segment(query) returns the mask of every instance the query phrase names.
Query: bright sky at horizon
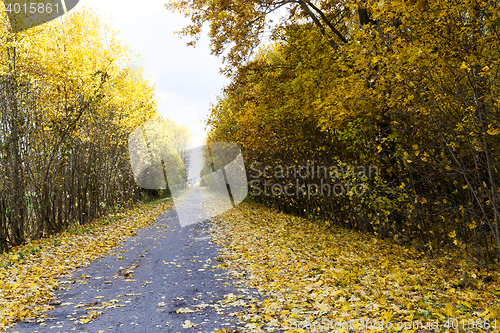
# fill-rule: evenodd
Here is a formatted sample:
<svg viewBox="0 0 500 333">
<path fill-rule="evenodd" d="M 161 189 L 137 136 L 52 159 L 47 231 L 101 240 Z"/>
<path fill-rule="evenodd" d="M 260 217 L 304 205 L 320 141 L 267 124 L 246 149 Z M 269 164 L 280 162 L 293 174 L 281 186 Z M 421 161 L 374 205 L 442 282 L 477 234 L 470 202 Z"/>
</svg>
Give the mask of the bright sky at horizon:
<svg viewBox="0 0 500 333">
<path fill-rule="evenodd" d="M 85 5 L 95 10 L 104 20 L 120 32 L 121 39 L 130 46 L 133 52 L 140 55 L 143 60 L 141 64 L 147 75 L 151 76 L 156 88 L 159 111 L 162 115 L 189 126 L 195 134 L 192 147 L 201 146 L 205 133 L 205 126 L 204 121 L 208 118 L 210 103 L 215 103 L 222 89 L 230 80 L 219 73 L 219 69 L 222 65 L 222 60 L 210 54 L 209 42 L 206 32 L 197 44 L 196 48 L 186 46 L 188 38 L 181 38 L 173 33 L 188 24 L 189 20 L 184 18 L 182 14 L 168 12 L 163 5 L 169 0 L 149 0 L 145 2 L 140 2 L 133 0 L 81 0 L 76 8 Z"/>
</svg>

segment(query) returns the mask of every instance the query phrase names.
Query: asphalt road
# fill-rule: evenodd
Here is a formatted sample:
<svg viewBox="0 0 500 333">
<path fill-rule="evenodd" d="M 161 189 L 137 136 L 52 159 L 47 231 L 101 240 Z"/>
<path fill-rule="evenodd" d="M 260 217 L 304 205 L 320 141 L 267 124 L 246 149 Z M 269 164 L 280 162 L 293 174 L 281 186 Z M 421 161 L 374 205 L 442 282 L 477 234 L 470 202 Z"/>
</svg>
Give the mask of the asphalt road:
<svg viewBox="0 0 500 333">
<path fill-rule="evenodd" d="M 157 222 L 150 227 L 138 231 L 136 236 L 129 238 L 122 247 L 113 250 L 113 254 L 97 260 L 87 267 L 75 271 L 71 278 L 62 279 L 71 289 L 57 291 L 57 300 L 53 304 L 55 308 L 47 312 L 48 317 L 41 320 L 20 323 L 13 328 L 9 332 L 122 332 L 209 332 L 226 327 L 232 329 L 244 327 L 238 320 L 234 313 L 242 310 L 238 302 L 222 302 L 227 294 L 245 295 L 245 298 L 258 296 L 256 291 L 248 290 L 238 286 L 228 278 L 225 271 L 215 267 L 220 263 L 216 259 L 218 255 L 218 247 L 212 242 L 209 233 L 210 220 L 207 220 L 181 228 L 175 210 L 169 210 L 159 217 Z M 196 191 L 189 195 L 204 195 L 200 192 Z"/>
</svg>

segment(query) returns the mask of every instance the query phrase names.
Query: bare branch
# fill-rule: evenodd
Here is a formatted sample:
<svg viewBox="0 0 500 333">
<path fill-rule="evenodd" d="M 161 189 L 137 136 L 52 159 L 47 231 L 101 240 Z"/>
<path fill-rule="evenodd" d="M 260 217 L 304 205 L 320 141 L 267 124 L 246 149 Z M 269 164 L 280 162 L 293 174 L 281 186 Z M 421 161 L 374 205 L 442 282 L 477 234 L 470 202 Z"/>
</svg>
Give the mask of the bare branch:
<svg viewBox="0 0 500 333">
<path fill-rule="evenodd" d="M 328 40 L 328 42 L 333 49 L 338 49 L 338 45 L 330 38 L 329 37 L 324 26 L 321 23 L 308 6 L 303 0 L 297 0 L 300 5 L 313 21 L 318 28 L 319 28 L 322 35 L 326 37 Z"/>
<path fill-rule="evenodd" d="M 335 28 L 327 18 L 323 12 L 313 4 L 310 2 L 308 2 L 308 5 L 312 7 L 321 17 L 323 20 L 328 26 L 343 42 L 347 44 L 348 42 L 346 38 Z"/>
</svg>

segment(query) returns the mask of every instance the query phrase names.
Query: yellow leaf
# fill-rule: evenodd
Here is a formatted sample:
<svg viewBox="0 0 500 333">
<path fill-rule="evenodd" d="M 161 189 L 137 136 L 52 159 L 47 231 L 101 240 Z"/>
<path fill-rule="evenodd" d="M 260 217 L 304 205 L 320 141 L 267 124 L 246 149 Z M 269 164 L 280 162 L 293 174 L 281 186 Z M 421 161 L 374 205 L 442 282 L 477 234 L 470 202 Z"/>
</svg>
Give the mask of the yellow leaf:
<svg viewBox="0 0 500 333">
<path fill-rule="evenodd" d="M 452 305 L 448 303 L 448 305 L 447 303 L 443 312 L 446 316 L 450 317 L 454 317 L 455 316 L 455 312 L 453 307 Z"/>
<path fill-rule="evenodd" d="M 463 305 L 464 305 L 470 309 L 472 309 L 472 305 L 468 302 L 466 301 L 461 301 L 463 302 L 459 302 Z"/>
<path fill-rule="evenodd" d="M 487 132 L 488 134 L 493 136 L 499 134 L 500 132 L 500 128 L 491 128 L 487 130 Z"/>
<path fill-rule="evenodd" d="M 479 317 L 483 318 L 487 317 L 485 318 L 490 318 L 490 311 L 487 309 L 486 309 L 478 315 L 480 316 Z"/>
<path fill-rule="evenodd" d="M 188 320 L 187 320 L 183 323 L 185 324 L 180 325 L 184 328 L 191 328 L 196 326 L 197 325 L 193 323 Z"/>
<path fill-rule="evenodd" d="M 390 322 L 392 319 L 394 315 L 393 315 L 392 311 L 388 310 L 389 311 L 385 311 L 382 313 L 382 317 L 384 320 L 384 322 Z"/>
</svg>

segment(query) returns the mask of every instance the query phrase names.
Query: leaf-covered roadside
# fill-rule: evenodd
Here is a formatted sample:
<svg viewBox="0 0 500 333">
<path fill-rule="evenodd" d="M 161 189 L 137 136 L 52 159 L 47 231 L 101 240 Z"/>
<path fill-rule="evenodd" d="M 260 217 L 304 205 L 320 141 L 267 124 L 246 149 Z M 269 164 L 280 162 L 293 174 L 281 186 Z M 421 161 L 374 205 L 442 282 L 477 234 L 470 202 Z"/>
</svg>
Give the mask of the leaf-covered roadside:
<svg viewBox="0 0 500 333">
<path fill-rule="evenodd" d="M 110 215 L 93 223 L 75 227 L 46 239 L 32 241 L 23 246 L 15 248 L 10 252 L 0 256 L 0 330 L 5 330 L 15 323 L 31 317 L 35 317 L 52 308 L 50 302 L 53 298 L 53 291 L 60 288 L 58 278 L 66 276 L 78 268 L 86 266 L 96 259 L 107 255 L 111 249 L 115 248 L 125 239 L 135 234 L 135 230 L 149 225 L 155 221 L 156 217 L 172 206 L 171 200 L 162 200 L 154 203 L 140 204 L 118 215 Z"/>
<path fill-rule="evenodd" d="M 448 320 L 456 319 L 460 325 L 465 322 L 465 331 L 500 331 L 492 328 L 496 318 L 496 327 L 500 327 L 499 276 L 498 271 L 477 270 L 471 262 L 464 261 L 465 256 L 460 253 L 445 253 L 433 258 L 419 258 L 416 252 L 396 244 L 367 235 L 336 228 L 327 229 L 316 222 L 276 212 L 255 204 L 243 204 L 218 218 L 215 230 L 216 242 L 224 246 L 223 264 L 238 278 L 246 280 L 249 285 L 266 294 L 268 299 L 248 307 L 248 314 L 239 317 L 249 322 L 248 327 L 260 331 L 262 326 L 269 331 L 289 328 L 289 332 L 315 331 L 314 326 L 329 332 L 335 323 L 346 323 L 353 319 L 376 322 L 409 323 L 421 321 L 423 325 L 438 320 L 441 332 L 456 332 L 460 330 L 445 327 Z M 492 329 L 476 329 L 479 322 L 491 322 Z M 467 324 L 469 320 L 474 320 L 474 330 Z M 399 331 L 411 332 L 424 331 L 411 329 Z M 299 328 L 309 327 L 306 331 Z"/>
</svg>

